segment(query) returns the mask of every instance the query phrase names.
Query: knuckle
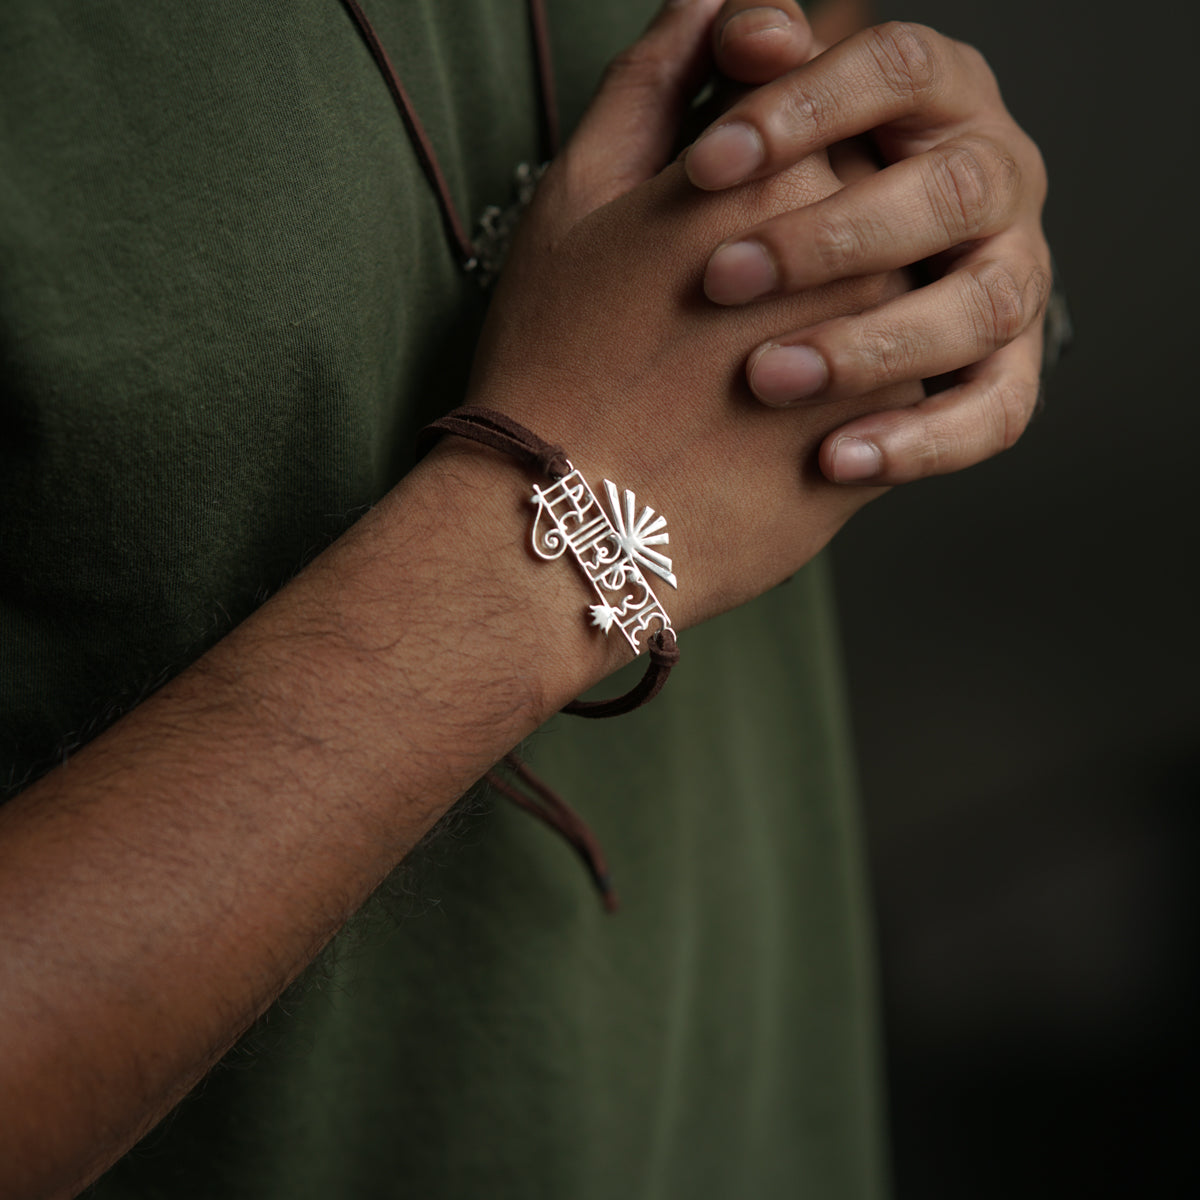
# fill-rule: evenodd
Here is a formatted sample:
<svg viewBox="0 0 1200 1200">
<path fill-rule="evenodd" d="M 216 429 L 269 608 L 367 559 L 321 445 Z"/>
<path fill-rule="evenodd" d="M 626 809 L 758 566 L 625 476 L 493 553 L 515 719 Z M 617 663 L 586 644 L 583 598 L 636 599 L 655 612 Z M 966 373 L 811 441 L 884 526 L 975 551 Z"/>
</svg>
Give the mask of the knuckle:
<svg viewBox="0 0 1200 1200">
<path fill-rule="evenodd" d="M 838 218 L 830 213 L 816 219 L 811 230 L 810 243 L 820 269 L 827 278 L 840 279 L 861 261 L 868 248 L 868 238 L 865 230 L 856 222 Z"/>
<path fill-rule="evenodd" d="M 810 83 L 803 91 L 798 87 L 785 87 L 778 98 L 778 104 L 771 119 L 790 135 L 822 139 L 837 126 L 838 105 L 835 97 L 825 90 Z"/>
<path fill-rule="evenodd" d="M 1030 324 L 1042 316 L 1049 301 L 1054 282 L 1050 276 L 1050 272 L 1042 263 L 1034 262 L 1025 281 L 1025 288 L 1021 290 L 1024 297 L 1026 324 Z"/>
<path fill-rule="evenodd" d="M 948 440 L 939 431 L 931 430 L 925 441 L 916 447 L 914 455 L 914 468 L 911 473 L 911 479 L 933 477 L 946 473 L 950 469 L 947 464 L 953 457 Z"/>
<path fill-rule="evenodd" d="M 1008 267 L 998 262 L 989 262 L 970 274 L 973 284 L 971 303 L 973 319 L 980 344 L 991 347 L 1002 346 L 1011 341 L 1026 325 L 1027 299 L 1026 290 Z"/>
<path fill-rule="evenodd" d="M 912 22 L 892 21 L 874 28 L 869 44 L 886 84 L 897 96 L 916 107 L 929 98 L 939 87 L 944 67 L 935 45 L 937 35 L 929 28 Z"/>
<path fill-rule="evenodd" d="M 993 185 L 988 170 L 973 147 L 963 144 L 952 144 L 941 148 L 933 157 L 935 208 L 940 213 L 948 235 L 956 240 L 976 234 L 984 223 L 984 215 L 992 205 Z"/>
<path fill-rule="evenodd" d="M 1043 313 L 1049 301 L 1053 286 L 1051 272 L 1044 266 L 1037 262 L 1031 270 L 1027 287 L 1030 299 L 1028 310 L 1032 319 L 1035 319 Z"/>
<path fill-rule="evenodd" d="M 991 179 L 991 195 L 999 209 L 1005 212 L 1010 211 L 1016 199 L 1020 195 L 1023 179 L 1022 167 L 1017 158 L 1009 149 L 990 143 L 984 153 L 984 161 Z"/>
<path fill-rule="evenodd" d="M 1028 425 L 1036 405 L 1037 395 L 1037 383 L 1023 380 L 1013 380 L 996 384 L 990 398 L 991 425 L 993 430 L 992 442 L 996 452 L 1008 450 L 1016 444 Z"/>
<path fill-rule="evenodd" d="M 862 373 L 874 385 L 887 381 L 909 378 L 915 369 L 919 358 L 919 345 L 909 332 L 899 327 L 883 327 L 876 325 L 868 325 L 861 329 L 857 341 L 857 355 Z"/>
<path fill-rule="evenodd" d="M 937 476 L 953 470 L 959 453 L 958 440 L 953 423 L 942 413 L 928 412 L 910 416 L 901 438 L 897 439 L 895 459 L 899 472 L 896 476 L 897 482 L 907 482 Z"/>
</svg>

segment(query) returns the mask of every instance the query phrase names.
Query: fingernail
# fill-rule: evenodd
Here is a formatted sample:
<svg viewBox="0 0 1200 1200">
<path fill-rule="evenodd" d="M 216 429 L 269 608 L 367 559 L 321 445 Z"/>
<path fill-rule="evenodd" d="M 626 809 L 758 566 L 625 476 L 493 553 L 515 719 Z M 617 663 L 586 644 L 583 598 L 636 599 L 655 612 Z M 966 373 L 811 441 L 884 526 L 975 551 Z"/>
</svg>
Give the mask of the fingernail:
<svg viewBox="0 0 1200 1200">
<path fill-rule="evenodd" d="M 704 277 L 704 290 L 710 300 L 723 305 L 735 305 L 747 303 L 774 290 L 778 281 L 775 266 L 765 248 L 759 242 L 745 241 L 722 246 L 710 258 Z"/>
<path fill-rule="evenodd" d="M 835 482 L 842 483 L 862 482 L 875 477 L 880 473 L 882 466 L 882 456 L 878 447 L 872 443 L 859 438 L 846 436 L 838 440 L 833 449 L 833 473 Z"/>
<path fill-rule="evenodd" d="M 790 19 L 788 14 L 779 8 L 764 6 L 742 11 L 728 19 L 722 28 L 719 40 L 722 48 L 729 36 L 746 38 L 770 31 L 790 28 Z"/>
<path fill-rule="evenodd" d="M 758 168 L 765 159 L 765 149 L 756 129 L 740 121 L 719 126 L 703 136 L 690 150 L 685 161 L 686 169 L 690 179 L 696 186 L 709 190 L 717 190 L 739 183 Z"/>
<path fill-rule="evenodd" d="M 770 405 L 785 406 L 815 396 L 826 387 L 829 374 L 827 366 L 820 354 L 807 346 L 783 346 L 769 345 L 760 351 L 751 364 L 749 378 L 752 389 L 759 399 Z"/>
</svg>

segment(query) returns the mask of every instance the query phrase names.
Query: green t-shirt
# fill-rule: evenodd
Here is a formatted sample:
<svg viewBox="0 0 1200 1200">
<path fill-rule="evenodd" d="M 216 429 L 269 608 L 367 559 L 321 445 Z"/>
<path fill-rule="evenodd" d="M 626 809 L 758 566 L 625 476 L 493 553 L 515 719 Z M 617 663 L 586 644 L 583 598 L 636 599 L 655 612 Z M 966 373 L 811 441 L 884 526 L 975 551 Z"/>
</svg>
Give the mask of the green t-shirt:
<svg viewBox="0 0 1200 1200">
<path fill-rule="evenodd" d="M 819 563 L 753 605 L 684 636 L 684 663 L 656 703 L 617 722 L 553 721 L 527 748 L 536 766 L 579 808 L 603 842 L 625 907 L 606 918 L 573 854 L 538 822 L 486 798 L 416 854 L 317 967 L 175 1113 L 97 1186 L 102 1200 L 373 1198 L 870 1197 L 883 1191 L 875 1039 L 863 893 L 827 581 Z M 485 302 L 451 255 L 434 199 L 377 68 L 337 0 L 169 5 L 49 0 L 0 13 L 0 90 L 0 786 L 11 792 L 211 644 L 389 488 L 411 463 L 415 429 L 460 401 Z M 538 155 L 535 77 L 523 0 L 373 0 L 366 6 L 430 133 L 462 211 L 507 201 L 514 165 Z M 610 55 L 638 33 L 650 0 L 550 0 L 562 116 L 571 126 Z"/>
</svg>

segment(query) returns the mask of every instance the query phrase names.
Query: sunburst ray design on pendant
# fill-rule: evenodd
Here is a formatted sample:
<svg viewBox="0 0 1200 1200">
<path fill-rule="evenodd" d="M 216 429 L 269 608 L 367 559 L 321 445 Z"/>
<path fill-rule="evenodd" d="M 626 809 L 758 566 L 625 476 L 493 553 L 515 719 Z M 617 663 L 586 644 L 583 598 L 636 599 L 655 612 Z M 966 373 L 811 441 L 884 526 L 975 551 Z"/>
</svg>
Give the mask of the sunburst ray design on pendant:
<svg viewBox="0 0 1200 1200">
<path fill-rule="evenodd" d="M 650 547 L 669 544 L 669 535 L 665 530 L 667 519 L 646 505 L 636 517 L 636 496 L 628 489 L 619 497 L 617 486 L 606 478 L 604 484 L 617 533 L 616 542 L 622 554 L 677 588 L 677 578 L 672 572 L 672 559 Z"/>
<path fill-rule="evenodd" d="M 615 627 L 638 655 L 640 636 L 652 637 L 654 627 L 673 632 L 670 619 L 650 585 L 648 576 L 653 575 L 665 580 L 674 589 L 678 586 L 671 559 L 655 548 L 669 544 L 665 518 L 645 506 L 639 514 L 634 493 L 626 489 L 622 495 L 610 480 L 603 480 L 611 515 L 580 472 L 568 462 L 568 473 L 557 477 L 550 488 L 535 485 L 530 499 L 536 510 L 530 537 L 531 550 L 540 558 L 551 562 L 569 551 L 601 602 L 590 607 L 592 622 L 607 634 Z"/>
</svg>

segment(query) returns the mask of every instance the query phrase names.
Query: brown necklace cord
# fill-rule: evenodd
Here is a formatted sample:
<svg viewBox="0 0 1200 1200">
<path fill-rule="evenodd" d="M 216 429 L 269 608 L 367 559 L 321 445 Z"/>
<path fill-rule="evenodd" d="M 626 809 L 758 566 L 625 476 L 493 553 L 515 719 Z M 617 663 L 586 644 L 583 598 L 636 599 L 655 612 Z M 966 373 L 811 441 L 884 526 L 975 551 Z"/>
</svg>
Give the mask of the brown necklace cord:
<svg viewBox="0 0 1200 1200">
<path fill-rule="evenodd" d="M 440 208 L 446 232 L 464 270 L 473 270 L 477 262 L 475 247 L 455 204 L 431 141 L 396 70 L 371 23 L 357 0 L 341 0 L 382 74 Z M 601 846 L 581 817 L 512 753 L 503 761 L 532 795 L 526 795 L 493 770 L 485 776 L 490 785 L 521 807 L 558 831 L 582 857 L 609 913 L 616 910 L 617 902 Z M 483 409 L 462 408 L 421 432 L 422 454 L 443 431 L 471 438 L 514 456 L 529 468 L 554 480 L 562 477 L 569 469 L 564 452 L 537 437 L 502 414 Z M 559 150 L 560 134 L 549 32 L 543 0 L 526 0 L 537 70 L 543 159 L 551 159 Z M 627 712 L 656 695 L 679 656 L 671 633 L 668 646 L 660 634 L 650 648 L 651 668 L 641 683 L 626 696 L 609 702 L 575 702 L 564 710 L 597 717 Z"/>
<path fill-rule="evenodd" d="M 600 843 L 581 816 L 541 779 L 513 752 L 503 758 L 504 764 L 533 794 L 527 795 L 505 780 L 495 768 L 485 774 L 486 782 L 522 809 L 546 823 L 572 845 L 588 870 L 606 911 L 610 913 L 616 912 L 619 906 L 618 898 L 613 888 L 607 863 Z"/>
<path fill-rule="evenodd" d="M 497 411 L 477 406 L 461 406 L 423 428 L 418 436 L 418 454 L 423 456 L 444 433 L 457 435 L 508 454 L 530 470 L 557 482 L 571 470 L 563 447 L 544 441 L 518 422 Z M 516 804 L 553 827 L 572 844 L 586 864 L 607 911 L 614 912 L 618 905 L 602 850 L 586 823 L 567 803 L 512 753 L 503 760 L 516 777 L 535 793 L 536 800 L 526 796 L 492 769 L 484 779 Z M 648 638 L 649 666 L 638 684 L 622 696 L 600 701 L 574 701 L 562 708 L 564 713 L 592 718 L 619 716 L 634 710 L 657 696 L 680 657 L 674 631 L 665 628 Z"/>
<path fill-rule="evenodd" d="M 436 196 L 449 239 L 464 269 L 472 270 L 476 263 L 476 252 L 468 230 L 454 203 L 449 187 L 429 137 L 399 76 L 374 28 L 357 0 L 340 0 L 343 6 L 358 29 L 381 73 L 401 117 L 423 170 Z M 559 125 L 548 26 L 543 0 L 526 0 L 537 69 L 543 159 L 548 160 L 556 154 L 559 147 Z"/>
<path fill-rule="evenodd" d="M 528 12 L 532 35 L 538 78 L 541 124 L 543 159 L 548 161 L 557 155 L 561 145 L 561 138 L 551 44 L 544 0 L 528 0 Z"/>
</svg>

